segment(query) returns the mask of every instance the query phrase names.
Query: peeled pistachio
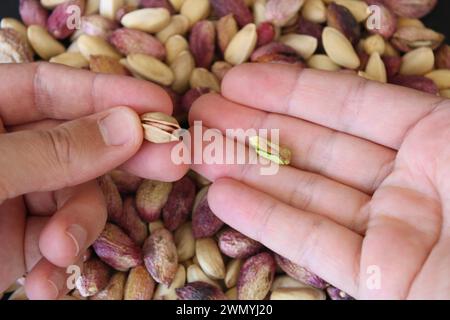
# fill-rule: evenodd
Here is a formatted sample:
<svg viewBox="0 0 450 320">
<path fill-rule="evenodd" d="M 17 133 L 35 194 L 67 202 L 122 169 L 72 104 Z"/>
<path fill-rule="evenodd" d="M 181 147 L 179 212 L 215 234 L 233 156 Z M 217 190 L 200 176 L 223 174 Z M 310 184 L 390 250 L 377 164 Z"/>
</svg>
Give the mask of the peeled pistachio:
<svg viewBox="0 0 450 320">
<path fill-rule="evenodd" d="M 255 150 L 258 155 L 280 165 L 289 165 L 291 160 L 291 151 L 286 148 L 278 146 L 267 140 L 258 136 L 254 136 L 249 139 L 249 143 L 251 147 Z"/>
<path fill-rule="evenodd" d="M 147 113 L 141 116 L 141 119 L 145 134 L 145 139 L 151 142 L 156 143 L 167 143 L 177 141 L 179 141 L 179 137 L 174 134 L 174 132 L 180 129 L 180 126 L 175 118 L 160 112 L 155 112 L 151 113 Z"/>
</svg>

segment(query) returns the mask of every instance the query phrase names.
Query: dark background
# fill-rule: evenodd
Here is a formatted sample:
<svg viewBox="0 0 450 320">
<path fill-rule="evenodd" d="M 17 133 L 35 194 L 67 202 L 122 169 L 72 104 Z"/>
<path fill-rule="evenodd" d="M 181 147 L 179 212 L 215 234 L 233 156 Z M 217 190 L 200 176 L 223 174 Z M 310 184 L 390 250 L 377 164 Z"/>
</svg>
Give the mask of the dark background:
<svg viewBox="0 0 450 320">
<path fill-rule="evenodd" d="M 438 5 L 432 13 L 428 16 L 423 19 L 426 25 L 430 28 L 440 32 L 446 34 L 448 40 L 450 37 L 450 0 L 439 0 Z M 12 17 L 18 17 L 18 6 L 19 0 L 0 0 L 0 19 L 7 16 Z M 447 43 L 449 42 L 447 39 Z"/>
</svg>

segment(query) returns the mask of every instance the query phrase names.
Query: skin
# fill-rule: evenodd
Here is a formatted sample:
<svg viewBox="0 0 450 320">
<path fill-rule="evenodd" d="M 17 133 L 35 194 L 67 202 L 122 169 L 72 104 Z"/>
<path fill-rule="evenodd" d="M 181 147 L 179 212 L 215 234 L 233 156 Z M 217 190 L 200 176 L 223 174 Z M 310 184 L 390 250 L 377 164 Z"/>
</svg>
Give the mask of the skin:
<svg viewBox="0 0 450 320">
<path fill-rule="evenodd" d="M 267 65 L 243 65 L 235 68 L 227 74 L 222 85 L 222 95 L 208 94 L 196 101 L 190 113 L 190 121 L 202 120 L 205 127 L 216 128 L 224 132 L 228 128 L 280 129 L 280 141 L 291 149 L 293 156 L 291 165 L 280 168 L 278 174 L 271 176 L 259 175 L 259 165 L 194 165 L 193 169 L 213 181 L 207 197 L 211 208 L 224 222 L 291 260 L 309 269 L 340 289 L 359 299 L 450 299 L 450 143 L 450 100 L 399 87 L 370 82 L 350 74 L 330 73 L 298 69 L 290 65 Z"/>
<path fill-rule="evenodd" d="M 46 63 L 20 65 L 0 65 L 0 81 L 2 88 L 0 99 L 0 291 L 4 291 L 18 278 L 27 273 L 25 288 L 29 299 L 57 299 L 68 291 L 66 284 L 66 267 L 80 263 L 85 251 L 99 235 L 105 225 L 107 214 L 104 198 L 94 179 L 117 167 L 145 178 L 172 181 L 180 179 L 187 171 L 188 167 L 184 165 L 176 166 L 170 160 L 170 153 L 173 145 L 155 145 L 143 141 L 143 133 L 138 114 L 154 111 L 172 113 L 172 102 L 164 90 L 150 83 L 126 77 L 97 74 Z"/>
</svg>

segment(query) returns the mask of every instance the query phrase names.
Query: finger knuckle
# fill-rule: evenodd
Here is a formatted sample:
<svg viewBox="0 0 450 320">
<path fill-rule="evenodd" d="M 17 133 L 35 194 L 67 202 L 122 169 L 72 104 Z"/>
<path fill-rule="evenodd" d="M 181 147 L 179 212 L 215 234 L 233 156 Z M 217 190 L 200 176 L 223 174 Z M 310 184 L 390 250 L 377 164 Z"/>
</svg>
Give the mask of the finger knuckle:
<svg viewBox="0 0 450 320">
<path fill-rule="evenodd" d="M 69 178 L 71 170 L 70 169 L 74 160 L 76 154 L 74 151 L 76 144 L 70 132 L 67 128 L 63 127 L 59 127 L 48 131 L 44 131 L 43 134 L 44 138 L 49 146 L 49 154 L 50 162 L 62 172 L 65 176 Z"/>
</svg>

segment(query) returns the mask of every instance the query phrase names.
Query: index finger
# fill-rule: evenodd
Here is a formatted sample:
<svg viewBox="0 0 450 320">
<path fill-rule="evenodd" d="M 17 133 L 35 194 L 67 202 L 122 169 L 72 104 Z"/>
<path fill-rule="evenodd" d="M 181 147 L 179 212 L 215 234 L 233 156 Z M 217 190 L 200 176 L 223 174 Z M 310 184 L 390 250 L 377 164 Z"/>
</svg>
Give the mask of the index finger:
<svg viewBox="0 0 450 320">
<path fill-rule="evenodd" d="M 103 74 L 98 74 L 54 64 L 44 63 L 34 63 L 32 64 L 10 64 L 0 65 L 0 115 L 5 125 L 9 126 L 42 120 L 48 118 L 60 120 L 69 120 L 92 114 L 116 106 L 125 106 L 133 108 L 139 114 L 151 111 L 160 111 L 168 114 L 172 113 L 172 103 L 169 96 L 163 89 L 152 83 L 128 77 Z"/>
<path fill-rule="evenodd" d="M 397 150 L 409 129 L 443 103 L 445 99 L 430 95 L 411 89 L 369 81 L 350 74 L 334 73 L 294 67 L 290 65 L 266 64 L 249 64 L 236 67 L 227 73 L 222 85 L 222 94 L 228 99 L 249 106 L 271 112 L 284 114 L 303 119 L 320 125 L 363 138 Z"/>
</svg>

